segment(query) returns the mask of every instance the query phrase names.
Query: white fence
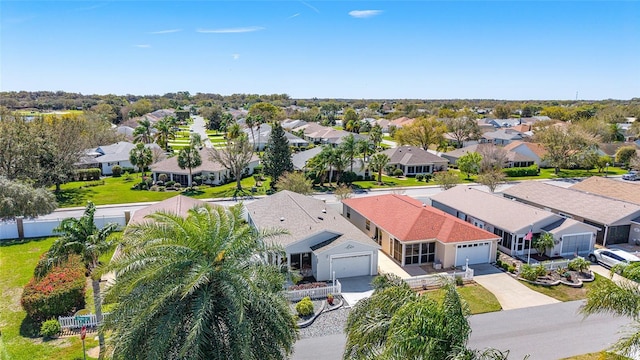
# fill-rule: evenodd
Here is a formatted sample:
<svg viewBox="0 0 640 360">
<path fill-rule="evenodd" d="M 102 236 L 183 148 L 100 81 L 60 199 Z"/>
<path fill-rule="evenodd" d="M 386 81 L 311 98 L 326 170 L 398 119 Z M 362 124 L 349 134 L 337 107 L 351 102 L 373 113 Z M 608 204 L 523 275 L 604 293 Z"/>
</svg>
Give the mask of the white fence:
<svg viewBox="0 0 640 360">
<path fill-rule="evenodd" d="M 58 317 L 58 321 L 60 324 L 62 329 L 79 329 L 83 326 L 90 327 L 97 327 L 98 325 L 95 314 L 89 314 L 87 315 L 76 316 L 64 317 Z M 102 315 L 104 317 L 108 316 L 108 312 Z"/>
<path fill-rule="evenodd" d="M 293 290 L 285 291 L 285 297 L 290 301 L 298 301 L 307 296 L 314 299 L 326 298 L 329 293 L 335 295 L 341 293 L 341 283 L 336 279 L 335 286 L 331 286 L 300 290 Z"/>
<path fill-rule="evenodd" d="M 24 238 L 31 238 L 53 236 L 54 234 L 53 229 L 57 227 L 62 222 L 63 218 L 56 219 L 22 219 Z M 0 240 L 17 239 L 19 236 L 18 225 L 18 221 L 6 221 L 4 222 L 0 222 Z M 97 227 L 101 228 L 108 223 L 113 222 L 118 224 L 120 228 L 126 226 L 124 213 L 123 215 L 101 216 L 95 216 L 94 221 Z"/>
<path fill-rule="evenodd" d="M 540 264 L 544 266 L 546 270 L 555 270 L 560 268 L 564 268 L 568 267 L 568 262 L 569 264 L 570 260 L 564 259 L 565 260 L 547 261 L 541 262 Z"/>
<path fill-rule="evenodd" d="M 438 287 L 443 285 L 443 281 L 455 281 L 456 276 L 460 276 L 464 280 L 473 280 L 474 270 L 468 267 L 467 270 L 462 272 L 444 273 L 416 276 L 408 278 L 403 279 L 403 281 L 413 288 L 417 288 Z"/>
</svg>

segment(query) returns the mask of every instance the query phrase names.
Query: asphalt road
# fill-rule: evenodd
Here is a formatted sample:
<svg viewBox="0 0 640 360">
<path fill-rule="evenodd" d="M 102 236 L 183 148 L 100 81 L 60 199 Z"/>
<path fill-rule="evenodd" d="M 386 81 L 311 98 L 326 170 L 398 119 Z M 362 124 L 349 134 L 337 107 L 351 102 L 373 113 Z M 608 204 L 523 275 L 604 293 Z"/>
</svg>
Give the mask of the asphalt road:
<svg viewBox="0 0 640 360">
<path fill-rule="evenodd" d="M 606 349 L 620 337 L 619 331 L 626 325 L 631 323 L 630 319 L 614 317 L 607 315 L 596 315 L 585 318 L 577 312 L 582 300 L 563 303 L 483 314 L 471 316 L 470 321 L 472 333 L 467 346 L 479 349 L 490 347 L 502 350 L 510 350 L 509 359 L 519 360 L 528 355 L 530 360 L 553 360 L 593 352 L 597 352 Z M 341 359 L 345 343 L 345 335 L 332 335 L 330 336 L 304 339 L 297 342 L 292 360 L 328 359 Z"/>
</svg>

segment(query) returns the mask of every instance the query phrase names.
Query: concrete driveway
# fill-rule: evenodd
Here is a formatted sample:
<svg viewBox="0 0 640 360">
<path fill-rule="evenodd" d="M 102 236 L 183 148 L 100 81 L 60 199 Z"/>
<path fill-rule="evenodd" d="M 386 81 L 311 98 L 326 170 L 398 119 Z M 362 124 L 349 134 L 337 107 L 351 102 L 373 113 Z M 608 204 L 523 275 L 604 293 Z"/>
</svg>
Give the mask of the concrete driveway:
<svg viewBox="0 0 640 360">
<path fill-rule="evenodd" d="M 359 277 L 354 277 L 348 278 L 338 279 L 341 284 L 342 288 L 342 292 L 341 294 L 343 298 L 348 304 L 349 308 L 353 306 L 361 299 L 370 297 L 373 292 L 371 284 L 374 276 L 361 276 Z"/>
<path fill-rule="evenodd" d="M 507 310 L 559 303 L 560 301 L 532 290 L 525 286 L 511 276 L 501 271 L 490 265 L 486 265 L 493 267 L 496 271 L 491 270 L 488 268 L 481 267 L 477 272 L 474 266 L 474 281 L 484 287 L 495 295 L 501 305 L 503 310 Z"/>
</svg>

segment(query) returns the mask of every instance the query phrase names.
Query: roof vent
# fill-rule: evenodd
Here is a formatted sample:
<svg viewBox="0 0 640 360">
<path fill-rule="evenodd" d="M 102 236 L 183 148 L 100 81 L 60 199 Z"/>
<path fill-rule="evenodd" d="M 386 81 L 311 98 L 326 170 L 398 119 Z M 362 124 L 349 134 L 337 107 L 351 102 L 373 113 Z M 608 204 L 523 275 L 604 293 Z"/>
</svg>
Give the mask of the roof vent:
<svg viewBox="0 0 640 360">
<path fill-rule="evenodd" d="M 281 216 L 280 221 L 284 221 L 285 219 L 286 218 L 282 217 Z"/>
<path fill-rule="evenodd" d="M 326 213 L 326 209 L 324 207 L 322 210 L 322 213 Z"/>
<path fill-rule="evenodd" d="M 427 206 L 425 202 L 424 204 L 423 202 L 422 207 L 426 207 Z"/>
<path fill-rule="evenodd" d="M 319 220 L 324 220 L 324 218 L 319 216 L 318 217 Z"/>
</svg>

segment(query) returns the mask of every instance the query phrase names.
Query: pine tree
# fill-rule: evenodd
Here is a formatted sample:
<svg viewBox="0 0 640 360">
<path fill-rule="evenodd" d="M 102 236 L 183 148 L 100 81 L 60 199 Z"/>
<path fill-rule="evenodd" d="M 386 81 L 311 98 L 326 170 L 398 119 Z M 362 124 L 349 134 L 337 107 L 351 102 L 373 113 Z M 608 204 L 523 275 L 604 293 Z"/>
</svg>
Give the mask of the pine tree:
<svg viewBox="0 0 640 360">
<path fill-rule="evenodd" d="M 263 157 L 263 164 L 265 173 L 271 177 L 271 186 L 274 187 L 280 176 L 285 172 L 289 172 L 293 171 L 293 164 L 291 158 L 291 152 L 287 138 L 283 129 L 279 123 L 274 123 Z"/>
</svg>

